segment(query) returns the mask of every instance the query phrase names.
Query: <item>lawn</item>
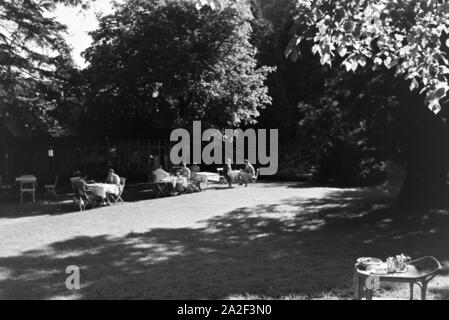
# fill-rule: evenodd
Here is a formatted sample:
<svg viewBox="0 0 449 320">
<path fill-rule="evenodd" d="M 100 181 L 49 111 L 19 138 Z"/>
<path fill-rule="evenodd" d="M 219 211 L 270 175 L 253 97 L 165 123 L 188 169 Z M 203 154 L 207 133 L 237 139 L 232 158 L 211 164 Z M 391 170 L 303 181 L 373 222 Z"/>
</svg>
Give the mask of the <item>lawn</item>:
<svg viewBox="0 0 449 320">
<path fill-rule="evenodd" d="M 248 188 L 236 187 L 232 189 L 213 187 L 205 192 L 167 198 L 145 200 L 145 190 L 141 187 L 130 187 L 125 197 L 125 204 L 80 212 L 75 211 L 65 197 L 47 203 L 29 204 L 0 204 L 0 299 L 206 299 L 266 298 L 283 299 L 352 299 L 352 270 L 356 258 L 360 256 L 373 256 L 381 258 L 401 253 L 416 257 L 432 254 L 445 264 L 449 264 L 449 210 L 445 208 L 428 208 L 421 206 L 402 207 L 395 205 L 395 189 L 383 187 L 345 189 L 316 187 L 298 183 L 259 183 Z M 449 272 L 430 283 L 428 299 L 449 299 Z M 67 265 L 78 265 L 81 271 L 81 290 L 69 291 L 65 286 Z M 374 298 L 408 298 L 408 287 L 384 285 Z"/>
</svg>

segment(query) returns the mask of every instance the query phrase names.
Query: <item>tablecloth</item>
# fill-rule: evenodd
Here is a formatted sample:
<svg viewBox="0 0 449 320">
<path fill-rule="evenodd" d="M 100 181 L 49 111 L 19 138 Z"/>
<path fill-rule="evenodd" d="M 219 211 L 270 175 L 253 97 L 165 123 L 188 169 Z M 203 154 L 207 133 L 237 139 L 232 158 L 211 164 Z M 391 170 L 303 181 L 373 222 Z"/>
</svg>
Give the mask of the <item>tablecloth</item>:
<svg viewBox="0 0 449 320">
<path fill-rule="evenodd" d="M 158 181 L 159 182 L 163 182 L 172 184 L 173 187 L 176 187 L 178 184 L 185 188 L 188 186 L 188 182 L 187 178 L 183 177 L 179 177 L 171 176 L 172 177 L 167 177 L 163 179 Z"/>
<path fill-rule="evenodd" d="M 87 187 L 92 190 L 92 193 L 104 199 L 106 198 L 106 194 L 111 194 L 118 195 L 120 190 L 120 188 L 118 185 L 112 184 L 94 183 L 96 184 L 87 184 Z"/>
</svg>

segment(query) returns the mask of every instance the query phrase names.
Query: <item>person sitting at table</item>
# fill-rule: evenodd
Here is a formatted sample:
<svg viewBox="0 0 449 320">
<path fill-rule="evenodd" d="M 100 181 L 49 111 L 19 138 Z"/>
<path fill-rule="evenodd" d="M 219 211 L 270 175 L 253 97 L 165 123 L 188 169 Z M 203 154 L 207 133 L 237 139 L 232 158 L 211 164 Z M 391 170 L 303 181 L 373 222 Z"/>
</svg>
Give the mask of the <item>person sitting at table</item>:
<svg viewBox="0 0 449 320">
<path fill-rule="evenodd" d="M 244 160 L 245 167 L 242 174 L 242 179 L 243 181 L 239 184 L 245 184 L 245 187 L 247 187 L 248 182 L 255 177 L 255 170 L 253 166 L 251 165 L 247 159 Z"/>
<path fill-rule="evenodd" d="M 179 174 L 184 177 L 188 180 L 190 180 L 191 175 L 191 171 L 190 170 L 184 162 L 182 162 L 181 165 L 181 169 L 179 170 Z"/>
<path fill-rule="evenodd" d="M 119 186 L 120 184 L 120 177 L 116 174 L 115 174 L 113 169 L 109 169 L 107 178 L 106 179 L 106 183 L 109 184 L 114 184 Z"/>
<path fill-rule="evenodd" d="M 113 169 L 109 169 L 108 171 L 108 175 L 106 179 L 106 184 L 112 184 L 117 186 L 120 188 L 121 188 L 120 177 L 116 174 L 115 173 Z M 111 193 L 106 191 L 105 193 L 106 195 L 106 203 L 107 205 L 111 205 L 111 203 L 114 199 L 114 195 L 116 195 L 116 193 Z"/>
<path fill-rule="evenodd" d="M 231 170 L 232 171 L 231 161 L 232 160 L 228 159 L 223 169 L 223 175 L 227 182 L 230 189 L 232 186 L 232 178 L 230 174 Z"/>
<path fill-rule="evenodd" d="M 160 166 L 159 164 L 159 168 L 153 171 L 153 176 L 154 182 L 161 181 L 165 179 L 166 178 L 170 177 L 170 174 L 163 169 L 161 164 Z"/>
<path fill-rule="evenodd" d="M 82 176 L 80 171 L 74 171 L 71 178 L 69 179 L 72 181 L 74 181 L 80 179 L 81 177 Z"/>
<path fill-rule="evenodd" d="M 74 203 L 80 206 L 81 211 L 88 205 L 95 207 L 101 200 L 96 197 L 92 194 L 88 194 L 89 189 L 85 180 L 85 177 L 82 176 L 81 172 L 77 172 L 76 176 L 71 179 L 72 187 L 74 191 Z"/>
<path fill-rule="evenodd" d="M 181 193 L 185 192 L 185 188 L 186 188 L 191 191 L 197 192 L 201 191 L 200 187 L 199 187 L 197 182 L 194 181 L 191 171 L 184 162 L 181 162 L 181 169 L 178 170 L 177 174 L 182 177 L 186 179 L 186 181 L 184 182 L 178 182 L 177 186 L 177 190 Z"/>
</svg>

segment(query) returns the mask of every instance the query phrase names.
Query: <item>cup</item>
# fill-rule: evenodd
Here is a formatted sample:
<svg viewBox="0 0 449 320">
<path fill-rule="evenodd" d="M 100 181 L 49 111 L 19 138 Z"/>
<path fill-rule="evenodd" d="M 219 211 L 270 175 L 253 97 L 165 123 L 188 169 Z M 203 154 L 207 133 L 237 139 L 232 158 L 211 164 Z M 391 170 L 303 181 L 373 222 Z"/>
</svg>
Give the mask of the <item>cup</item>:
<svg viewBox="0 0 449 320">
<path fill-rule="evenodd" d="M 387 272 L 392 273 L 393 271 L 394 273 L 396 268 L 395 263 L 395 262 L 393 257 L 388 257 L 387 260 Z"/>
<path fill-rule="evenodd" d="M 397 255 L 396 258 L 398 262 L 398 269 L 401 270 L 405 268 L 406 266 L 406 259 L 404 255 Z"/>
</svg>

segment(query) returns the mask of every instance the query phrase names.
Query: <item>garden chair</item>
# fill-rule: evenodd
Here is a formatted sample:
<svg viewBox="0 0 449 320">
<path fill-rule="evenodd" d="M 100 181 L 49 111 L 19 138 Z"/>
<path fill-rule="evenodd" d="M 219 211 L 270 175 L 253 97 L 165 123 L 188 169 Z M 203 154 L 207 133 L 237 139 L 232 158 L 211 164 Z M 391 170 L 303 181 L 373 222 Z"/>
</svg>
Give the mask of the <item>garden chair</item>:
<svg viewBox="0 0 449 320">
<path fill-rule="evenodd" d="M 47 184 L 44 186 L 46 190 L 46 196 L 48 195 L 52 195 L 56 197 L 57 195 L 56 191 L 56 187 L 58 182 L 58 177 L 57 175 L 53 184 Z"/>
<path fill-rule="evenodd" d="M 116 204 L 120 202 L 122 203 L 125 201 L 122 198 L 123 190 L 124 192 L 126 182 L 126 178 L 121 177 L 120 180 L 119 191 L 118 195 L 112 195 L 112 197 L 115 205 Z"/>
<path fill-rule="evenodd" d="M 6 181 L 4 181 L 2 176 L 0 175 L 0 194 L 2 198 L 11 196 L 12 186 L 11 184 L 7 184 Z"/>
<path fill-rule="evenodd" d="M 223 170 L 225 169 L 221 168 L 217 168 L 217 172 L 219 175 L 219 184 L 227 184 L 227 181 L 224 175 L 223 174 Z"/>
<path fill-rule="evenodd" d="M 204 184 L 202 179 L 201 178 L 196 176 L 197 172 L 201 171 L 200 170 L 200 167 L 197 165 L 193 165 L 191 168 L 191 174 L 190 178 L 188 182 L 188 191 L 193 192 L 200 192 L 205 188 L 207 187 L 207 183 L 206 185 Z"/>
<path fill-rule="evenodd" d="M 169 182 L 164 181 L 161 179 L 165 178 L 163 176 L 159 176 L 153 172 L 151 176 L 150 185 L 154 191 L 154 195 L 157 199 L 157 197 L 163 197 L 168 196 L 167 190 Z M 150 179 L 150 175 L 148 175 L 149 180 Z"/>
<path fill-rule="evenodd" d="M 190 167 L 191 173 L 196 173 L 200 171 L 200 167 L 196 164 L 195 164 Z"/>
<path fill-rule="evenodd" d="M 78 205 L 80 209 L 80 211 L 83 211 L 89 204 L 92 208 L 95 207 L 94 199 L 94 195 L 89 191 L 84 180 L 80 179 L 78 180 L 73 180 L 72 182 L 72 186 L 74 190 L 75 195 L 74 200 L 74 205 Z"/>
<path fill-rule="evenodd" d="M 155 180 L 155 176 L 152 172 L 151 174 L 147 174 L 148 183 L 147 181 L 146 185 L 147 185 L 150 190 L 151 188 L 151 193 L 156 197 L 158 197 L 160 194 L 161 193 L 159 189 Z"/>
<path fill-rule="evenodd" d="M 251 178 L 251 182 L 254 183 L 256 183 L 258 179 L 260 171 L 260 169 L 257 169 L 256 172 L 255 176 Z"/>
<path fill-rule="evenodd" d="M 155 197 L 165 197 L 168 195 L 165 189 L 169 183 L 165 182 L 158 181 L 154 183 L 155 189 Z"/>
<path fill-rule="evenodd" d="M 405 272 L 399 273 L 390 273 L 377 275 L 379 283 L 381 282 L 400 283 L 405 283 L 409 284 L 410 292 L 410 300 L 413 300 L 414 290 L 414 284 L 418 285 L 421 289 L 421 299 L 426 301 L 426 298 L 428 283 L 444 270 L 444 269 L 438 260 L 431 256 L 427 256 L 410 262 L 408 264 L 408 268 Z M 358 262 L 354 268 L 354 292 L 356 300 L 360 300 L 364 295 L 367 300 L 372 300 L 374 288 L 367 288 L 366 285 L 368 277 L 372 277 L 372 271 L 362 268 Z"/>
<path fill-rule="evenodd" d="M 20 199 L 22 204 L 23 202 L 23 195 L 26 193 L 28 193 L 32 195 L 32 200 L 34 204 L 35 200 L 35 196 L 37 184 L 36 182 L 20 181 Z"/>
<path fill-rule="evenodd" d="M 201 186 L 200 185 L 200 181 L 198 181 L 195 179 L 191 177 L 188 181 L 188 184 L 186 192 L 188 193 L 197 192 L 201 192 L 202 190 Z"/>
</svg>

